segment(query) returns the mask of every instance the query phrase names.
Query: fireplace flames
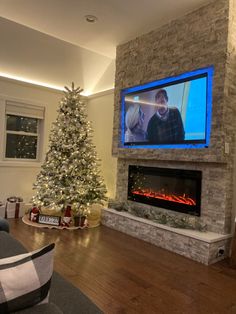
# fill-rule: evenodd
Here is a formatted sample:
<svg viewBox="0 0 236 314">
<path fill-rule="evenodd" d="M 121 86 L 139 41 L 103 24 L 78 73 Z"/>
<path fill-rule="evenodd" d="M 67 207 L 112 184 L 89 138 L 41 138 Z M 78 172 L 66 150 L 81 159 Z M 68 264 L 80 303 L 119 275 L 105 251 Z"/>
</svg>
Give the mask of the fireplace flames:
<svg viewBox="0 0 236 314">
<path fill-rule="evenodd" d="M 193 198 L 187 197 L 184 193 L 181 197 L 180 195 L 168 194 L 164 192 L 160 192 L 141 190 L 133 190 L 132 192 L 133 194 L 138 195 L 144 196 L 148 198 L 152 198 L 164 200 L 189 205 L 195 206 L 196 204 L 195 200 L 191 199 Z"/>
</svg>

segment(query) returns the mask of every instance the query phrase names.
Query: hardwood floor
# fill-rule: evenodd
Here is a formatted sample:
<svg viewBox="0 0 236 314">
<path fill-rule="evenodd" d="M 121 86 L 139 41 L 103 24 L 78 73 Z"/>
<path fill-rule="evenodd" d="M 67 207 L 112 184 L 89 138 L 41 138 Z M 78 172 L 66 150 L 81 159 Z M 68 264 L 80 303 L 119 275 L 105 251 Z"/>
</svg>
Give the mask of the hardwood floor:
<svg viewBox="0 0 236 314">
<path fill-rule="evenodd" d="M 236 313 L 236 270 L 228 267 L 228 261 L 224 261 L 211 266 L 205 266 L 183 257 L 103 226 L 97 228 L 72 231 L 64 230 L 62 231 L 36 228 L 26 225 L 19 219 L 10 219 L 11 234 L 19 240 L 30 251 L 52 242 L 56 243 L 54 266 L 55 270 L 70 281 L 82 291 L 107 314 L 117 313 L 141 313 L 148 314 L 152 313 L 163 314 L 173 313 L 200 314 L 213 314 Z"/>
<path fill-rule="evenodd" d="M 235 225 L 235 229 L 234 236 L 232 242 L 231 248 L 231 252 L 230 265 L 231 267 L 236 269 L 236 223 Z"/>
</svg>

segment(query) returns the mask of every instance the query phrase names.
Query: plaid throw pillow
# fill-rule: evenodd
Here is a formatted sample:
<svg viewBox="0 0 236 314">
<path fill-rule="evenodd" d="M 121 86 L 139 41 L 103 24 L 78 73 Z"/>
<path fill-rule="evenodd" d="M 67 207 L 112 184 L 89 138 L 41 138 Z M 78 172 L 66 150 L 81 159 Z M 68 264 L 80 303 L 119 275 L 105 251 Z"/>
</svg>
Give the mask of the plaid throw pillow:
<svg viewBox="0 0 236 314">
<path fill-rule="evenodd" d="M 38 250 L 28 253 L 6 258 L 0 259 L 0 313 L 3 314 L 33 306 L 39 303 L 48 303 L 49 290 L 53 269 L 53 251 L 55 244 L 51 244 Z"/>
</svg>

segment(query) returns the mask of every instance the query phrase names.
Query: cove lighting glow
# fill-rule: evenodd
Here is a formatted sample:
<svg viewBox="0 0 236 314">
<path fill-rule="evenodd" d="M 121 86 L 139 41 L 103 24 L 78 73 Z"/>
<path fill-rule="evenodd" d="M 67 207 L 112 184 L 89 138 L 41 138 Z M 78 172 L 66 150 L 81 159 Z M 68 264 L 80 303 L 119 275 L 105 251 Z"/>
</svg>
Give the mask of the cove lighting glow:
<svg viewBox="0 0 236 314">
<path fill-rule="evenodd" d="M 55 85 L 42 82 L 29 79 L 14 75 L 8 74 L 9 73 L 0 72 L 0 77 L 6 78 L 18 81 L 35 85 L 42 87 L 44 87 L 60 91 L 65 91 L 64 86 L 57 86 Z M 86 96 L 90 95 L 90 93 L 86 93 L 85 91 L 81 93 L 82 96 Z"/>
<path fill-rule="evenodd" d="M 49 88 L 62 91 L 64 90 L 64 87 L 60 87 L 55 85 L 49 84 L 46 83 L 33 80 L 24 78 L 19 76 L 8 74 L 9 73 L 0 72 L 0 76 L 6 78 L 15 80 L 20 81 L 26 83 L 33 84 L 35 85 Z"/>
</svg>

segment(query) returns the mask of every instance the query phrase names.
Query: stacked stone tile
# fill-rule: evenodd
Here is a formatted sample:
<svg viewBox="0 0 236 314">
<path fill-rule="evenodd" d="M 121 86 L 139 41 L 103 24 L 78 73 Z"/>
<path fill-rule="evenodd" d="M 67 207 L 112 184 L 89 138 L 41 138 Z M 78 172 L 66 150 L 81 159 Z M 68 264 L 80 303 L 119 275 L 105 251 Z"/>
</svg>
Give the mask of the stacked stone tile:
<svg viewBox="0 0 236 314">
<path fill-rule="evenodd" d="M 236 26 L 235 18 L 236 5 L 234 0 L 214 0 L 207 5 L 165 25 L 160 28 L 117 47 L 114 113 L 113 155 L 118 157 L 117 186 L 116 200 L 123 201 L 127 199 L 128 165 L 138 165 L 185 169 L 198 170 L 202 171 L 202 187 L 201 218 L 208 226 L 208 230 L 221 234 L 230 234 L 234 217 L 233 197 L 234 185 L 234 168 L 236 117 Z M 128 149 L 120 147 L 121 130 L 120 125 L 121 108 L 120 99 L 120 91 L 125 88 L 180 74 L 186 72 L 205 67 L 214 65 L 212 118 L 210 148 L 198 149 Z M 225 146 L 227 142 L 230 148 L 229 153 L 225 153 Z"/>
</svg>

